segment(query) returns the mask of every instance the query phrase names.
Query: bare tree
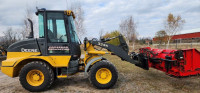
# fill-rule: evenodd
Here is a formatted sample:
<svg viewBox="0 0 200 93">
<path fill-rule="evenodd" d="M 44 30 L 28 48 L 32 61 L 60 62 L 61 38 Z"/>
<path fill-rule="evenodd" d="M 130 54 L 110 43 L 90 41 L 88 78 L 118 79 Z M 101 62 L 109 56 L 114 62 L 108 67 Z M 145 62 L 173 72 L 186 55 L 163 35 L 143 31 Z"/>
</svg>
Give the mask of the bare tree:
<svg viewBox="0 0 200 93">
<path fill-rule="evenodd" d="M 129 16 L 127 19 L 123 20 L 121 20 L 121 24 L 120 22 L 119 27 L 120 31 L 126 39 L 127 44 L 129 45 L 130 41 L 133 43 L 133 50 L 134 48 L 135 41 L 137 37 L 136 32 L 136 23 L 134 21 L 132 16 Z"/>
<path fill-rule="evenodd" d="M 177 34 L 177 32 L 181 31 L 183 26 L 185 22 L 185 20 L 181 18 L 183 17 L 179 16 L 181 15 L 175 16 L 172 14 L 170 12 L 167 18 L 167 20 L 165 20 L 164 24 L 165 30 L 167 34 L 168 38 L 167 36 L 167 44 L 166 49 L 168 49 L 170 41 L 171 40 L 173 36 Z"/>
<path fill-rule="evenodd" d="M 14 29 L 14 31 L 12 27 L 8 27 L 8 28 L 4 33 L 3 31 L 4 36 L 2 37 L 0 42 L 1 44 L 4 48 L 8 48 L 8 46 L 9 46 L 13 43 L 17 41 L 25 39 L 27 35 L 27 33 L 29 33 L 31 29 L 30 30 L 30 26 L 27 20 L 27 18 L 28 18 L 34 21 L 34 16 L 33 18 L 34 13 L 32 9 L 30 8 L 26 8 L 26 9 L 25 13 L 26 11 L 23 21 L 24 25 L 22 25 L 22 28 L 18 29 Z"/>
<path fill-rule="evenodd" d="M 8 31 L 3 32 L 4 36 L 2 37 L 1 44 L 4 48 L 6 48 L 13 43 L 17 41 L 18 41 L 18 36 L 19 38 L 18 34 L 19 35 L 16 31 L 13 31 L 12 27 L 10 27 L 6 30 Z"/>
<path fill-rule="evenodd" d="M 86 32 L 84 25 L 84 11 L 80 2 L 81 1 L 76 1 L 72 3 L 71 1 L 71 9 L 74 13 L 76 18 L 75 21 L 77 32 L 79 38 L 83 38 L 83 36 Z"/>
<path fill-rule="evenodd" d="M 25 15 L 23 21 L 24 25 L 22 25 L 22 29 L 20 33 L 22 37 L 21 38 L 22 40 L 26 38 L 27 35 L 28 37 L 28 32 L 29 34 L 31 30 L 30 25 L 27 19 L 31 19 L 33 22 L 33 24 L 35 24 L 34 20 L 35 21 L 33 14 L 34 16 L 34 12 L 32 8 L 28 7 L 26 7 L 25 11 Z"/>
</svg>

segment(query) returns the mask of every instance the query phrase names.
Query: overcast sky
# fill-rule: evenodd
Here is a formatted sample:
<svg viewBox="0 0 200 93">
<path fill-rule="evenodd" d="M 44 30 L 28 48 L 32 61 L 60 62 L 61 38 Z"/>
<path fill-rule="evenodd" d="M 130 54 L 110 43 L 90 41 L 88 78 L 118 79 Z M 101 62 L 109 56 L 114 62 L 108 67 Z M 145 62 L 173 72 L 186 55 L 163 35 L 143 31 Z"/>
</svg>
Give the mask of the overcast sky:
<svg viewBox="0 0 200 93">
<path fill-rule="evenodd" d="M 163 23 L 169 13 L 171 13 L 175 15 L 181 15 L 183 19 L 185 19 L 186 22 L 184 26 L 183 30 L 187 30 L 191 29 L 200 28 L 200 0 L 82 0 L 82 4 L 85 14 L 85 20 L 84 24 L 87 31 L 87 34 L 84 36 L 93 37 L 97 37 L 99 33 L 100 29 L 104 29 L 104 31 L 111 31 L 119 29 L 119 25 L 120 21 L 128 16 L 133 16 L 134 19 L 137 24 L 137 32 L 139 33 L 139 37 L 153 37 L 157 31 L 158 31 L 164 28 Z M 70 4 L 77 0 L 41 0 L 0 0 L 0 35 L 1 37 L 3 31 L 6 31 L 7 27 L 13 27 L 14 29 L 18 29 L 22 24 L 25 13 L 25 9 L 27 6 L 30 7 L 35 8 L 36 5 L 40 8 L 52 9 L 57 10 L 65 10 Z"/>
</svg>

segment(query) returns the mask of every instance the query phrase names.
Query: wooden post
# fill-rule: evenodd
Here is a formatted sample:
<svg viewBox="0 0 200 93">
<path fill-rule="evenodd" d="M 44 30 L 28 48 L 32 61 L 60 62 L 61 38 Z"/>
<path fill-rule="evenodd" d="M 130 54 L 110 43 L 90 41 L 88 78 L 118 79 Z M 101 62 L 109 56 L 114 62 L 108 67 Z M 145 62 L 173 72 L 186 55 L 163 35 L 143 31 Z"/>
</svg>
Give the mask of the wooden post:
<svg viewBox="0 0 200 93">
<path fill-rule="evenodd" d="M 192 37 L 191 44 L 191 49 L 192 47 L 193 39 Z"/>
<path fill-rule="evenodd" d="M 177 45 L 178 41 L 176 38 L 175 42 L 176 40 L 176 48 L 177 50 Z"/>
</svg>

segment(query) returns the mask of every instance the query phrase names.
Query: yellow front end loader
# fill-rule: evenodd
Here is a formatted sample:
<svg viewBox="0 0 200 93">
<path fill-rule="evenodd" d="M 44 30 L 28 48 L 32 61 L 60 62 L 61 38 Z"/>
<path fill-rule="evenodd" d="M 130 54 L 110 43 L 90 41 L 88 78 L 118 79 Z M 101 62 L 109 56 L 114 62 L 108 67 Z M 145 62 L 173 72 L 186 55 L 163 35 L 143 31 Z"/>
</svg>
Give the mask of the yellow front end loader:
<svg viewBox="0 0 200 93">
<path fill-rule="evenodd" d="M 33 31 L 33 25 L 30 19 L 27 20 L 30 22 L 31 30 L 30 35 L 29 33 L 28 39 L 21 41 L 15 43 L 9 46 L 7 50 L 7 56 L 6 60 L 2 61 L 1 71 L 5 74 L 11 77 L 19 77 L 20 82 L 23 87 L 28 90 L 33 92 L 38 91 L 43 91 L 49 88 L 53 83 L 55 79 L 60 78 L 66 78 L 69 76 L 79 72 L 83 72 L 88 76 L 91 83 L 96 87 L 101 89 L 105 89 L 114 86 L 118 78 L 118 73 L 114 65 L 104 58 L 102 56 L 105 54 L 114 54 L 118 56 L 123 60 L 128 61 L 135 64 L 138 62 L 134 60 L 128 54 L 128 46 L 124 40 L 122 35 L 113 38 L 109 38 L 100 40 L 95 39 L 89 40 L 86 37 L 84 40 L 84 58 L 80 58 L 81 52 L 80 46 L 80 42 L 77 36 L 74 21 L 75 17 L 72 11 L 69 10 L 65 11 L 58 11 L 42 9 L 38 9 L 36 13 L 38 17 L 39 21 L 39 38 L 34 38 Z M 107 43 L 106 42 L 115 38 L 119 38 L 120 44 L 119 46 L 115 46 Z M 106 51 L 101 51 L 94 48 L 94 46 L 98 46 L 107 49 Z"/>
</svg>

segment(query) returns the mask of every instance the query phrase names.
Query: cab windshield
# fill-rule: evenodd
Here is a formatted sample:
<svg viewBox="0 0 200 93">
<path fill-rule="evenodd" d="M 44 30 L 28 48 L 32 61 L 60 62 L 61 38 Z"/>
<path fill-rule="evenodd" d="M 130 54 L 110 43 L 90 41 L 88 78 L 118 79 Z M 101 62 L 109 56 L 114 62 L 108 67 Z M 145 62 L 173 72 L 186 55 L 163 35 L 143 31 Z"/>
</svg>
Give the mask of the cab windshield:
<svg viewBox="0 0 200 93">
<path fill-rule="evenodd" d="M 68 16 L 69 18 L 68 17 L 69 21 L 70 27 L 69 25 L 70 29 L 70 33 L 71 39 L 72 42 L 79 43 L 79 39 L 76 33 L 76 28 L 73 17 L 72 16 Z"/>
</svg>

